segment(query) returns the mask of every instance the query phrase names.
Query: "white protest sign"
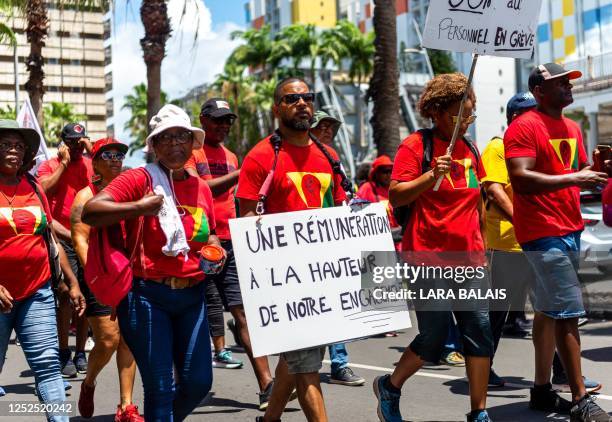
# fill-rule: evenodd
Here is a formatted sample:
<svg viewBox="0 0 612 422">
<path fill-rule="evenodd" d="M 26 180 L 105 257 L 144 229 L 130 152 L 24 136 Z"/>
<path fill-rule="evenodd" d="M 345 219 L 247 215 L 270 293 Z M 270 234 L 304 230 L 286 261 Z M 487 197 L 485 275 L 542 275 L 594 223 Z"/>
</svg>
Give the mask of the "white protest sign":
<svg viewBox="0 0 612 422">
<path fill-rule="evenodd" d="M 258 221 L 257 217 L 234 219 L 229 222 L 243 301 L 254 355 L 261 356 L 350 340 L 405 328 L 411 326 L 406 300 L 376 299 L 373 292 L 379 285 L 362 286 L 362 277 L 372 279 L 373 266 L 394 266 L 394 248 L 386 210 L 383 204 L 377 203 L 354 209 L 347 206 L 265 215 Z M 383 254 L 371 254 L 367 251 L 390 251 Z"/>
<path fill-rule="evenodd" d="M 423 47 L 460 52 L 467 52 L 482 55 L 502 56 L 527 59 L 531 58 L 536 41 L 536 34 L 539 14 L 542 0 L 430 0 L 423 38 Z"/>
</svg>

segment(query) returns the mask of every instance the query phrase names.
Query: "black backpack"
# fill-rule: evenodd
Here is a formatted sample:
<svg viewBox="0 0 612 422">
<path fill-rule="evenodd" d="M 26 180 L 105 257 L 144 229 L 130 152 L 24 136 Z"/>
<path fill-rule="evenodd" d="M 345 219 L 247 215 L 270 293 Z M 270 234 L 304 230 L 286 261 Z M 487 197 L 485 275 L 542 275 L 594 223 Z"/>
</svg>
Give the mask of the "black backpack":
<svg viewBox="0 0 612 422">
<path fill-rule="evenodd" d="M 429 128 L 417 130 L 422 135 L 423 151 L 421 174 L 423 174 L 431 170 L 431 162 L 433 158 L 433 130 Z M 393 208 L 393 214 L 397 222 L 401 227 L 401 234 L 403 235 L 409 220 L 410 215 L 412 211 L 412 204 Z M 480 156 L 479 151 L 471 140 L 464 136 L 462 139 L 471 152 L 477 159 L 476 166 L 479 166 Z"/>
</svg>

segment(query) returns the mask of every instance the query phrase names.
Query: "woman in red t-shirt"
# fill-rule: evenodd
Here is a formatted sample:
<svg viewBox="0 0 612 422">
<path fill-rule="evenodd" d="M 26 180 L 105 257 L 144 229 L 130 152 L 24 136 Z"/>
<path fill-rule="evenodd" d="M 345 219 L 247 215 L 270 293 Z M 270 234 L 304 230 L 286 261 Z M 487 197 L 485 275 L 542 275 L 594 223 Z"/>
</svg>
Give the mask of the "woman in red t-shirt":
<svg viewBox="0 0 612 422">
<path fill-rule="evenodd" d="M 51 215 L 46 197 L 41 187 L 28 177 L 27 172 L 39 147 L 40 137 L 36 131 L 19 127 L 16 121 L 0 119 L 0 272 L 2 276 L 0 282 L 0 369 L 4 362 L 11 332 L 15 330 L 28 363 L 34 374 L 39 397 L 43 403 L 62 403 L 66 398 L 60 367 L 54 295 L 51 289 L 51 270 L 48 250 L 47 239 L 54 235 L 51 229 Z M 71 303 L 81 315 L 84 311 L 86 303 L 59 243 L 58 246 L 65 282 L 61 282 L 59 287 L 62 294 L 68 294 Z M 48 416 L 51 421 L 68 421 L 68 416 Z"/>
<path fill-rule="evenodd" d="M 85 205 L 81 221 L 92 226 L 108 226 L 125 220 L 128 251 L 137 250 L 132 266 L 134 277 L 132 289 L 117 307 L 120 330 L 137 363 L 144 384 L 144 415 L 146 420 L 183 420 L 196 408 L 212 386 L 212 366 L 209 333 L 205 302 L 205 275 L 200 268 L 199 250 L 208 243 L 220 244 L 215 229 L 212 194 L 206 182 L 187 173 L 183 168 L 195 148 L 201 148 L 204 136 L 203 130 L 191 126 L 189 118 L 183 110 L 173 105 L 166 105 L 151 120 L 152 131 L 147 140 L 148 150 L 154 151 L 157 161 L 144 168 L 129 170 L 121 174 Z M 178 225 L 166 224 L 173 213 L 182 224 L 183 234 Z M 177 368 L 176 385 L 173 368 Z M 176 228 L 172 233 L 168 231 L 171 226 Z M 156 193 L 151 192 L 152 183 Z"/>
<path fill-rule="evenodd" d="M 389 197 L 393 207 L 411 206 L 401 250 L 415 252 L 428 252 L 429 263 L 438 266 L 457 265 L 440 256 L 431 256 L 438 252 L 469 252 L 484 256 L 484 248 L 479 215 L 480 200 L 479 181 L 485 174 L 478 155 L 463 137 L 469 126 L 475 119 L 474 111 L 476 100 L 473 90 L 469 89 L 462 116 L 458 116 L 462 98 L 467 88 L 467 79 L 462 73 L 438 75 L 425 86 L 418 105 L 421 116 L 431 121 L 432 162 L 423 167 L 424 141 L 421 132 L 413 133 L 405 139 L 398 149 L 391 178 Z M 404 353 L 393 373 L 376 379 L 375 391 L 379 401 L 379 409 L 388 420 L 402 419 L 399 413 L 400 390 L 405 381 L 420 369 L 426 361 L 437 361 L 442 353 L 452 319 L 449 315 L 455 304 L 442 302 L 434 299 L 435 303 L 415 302 L 419 333 Z M 467 421 L 489 421 L 485 408 L 490 359 L 494 347 L 487 310 L 454 312 L 463 340 L 470 386 L 471 410 Z M 425 289 L 445 285 L 448 291 L 455 280 L 419 280 L 418 285 Z M 446 153 L 457 119 L 461 121 L 458 140 L 451 154 Z M 438 191 L 432 189 L 441 176 L 443 180 Z M 434 311 L 424 311 L 423 306 L 437 306 Z M 465 280 L 474 288 L 475 280 Z"/>
</svg>

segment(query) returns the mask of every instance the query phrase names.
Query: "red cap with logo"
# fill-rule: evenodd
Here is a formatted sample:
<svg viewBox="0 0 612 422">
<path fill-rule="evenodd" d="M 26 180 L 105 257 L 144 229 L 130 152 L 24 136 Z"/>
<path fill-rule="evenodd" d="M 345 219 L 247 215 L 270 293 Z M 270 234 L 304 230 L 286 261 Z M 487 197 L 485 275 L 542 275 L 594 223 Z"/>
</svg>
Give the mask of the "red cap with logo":
<svg viewBox="0 0 612 422">
<path fill-rule="evenodd" d="M 125 154 L 128 150 L 128 146 L 114 138 L 110 137 L 104 138 L 99 140 L 94 143 L 91 154 L 92 159 L 95 159 L 98 155 L 106 150 L 112 149 L 116 149 Z"/>
<path fill-rule="evenodd" d="M 381 155 L 374 160 L 370 171 L 369 177 L 371 180 L 373 176 L 377 169 L 381 167 L 387 167 L 385 166 L 392 167 L 393 163 L 390 158 L 386 155 Z"/>
</svg>

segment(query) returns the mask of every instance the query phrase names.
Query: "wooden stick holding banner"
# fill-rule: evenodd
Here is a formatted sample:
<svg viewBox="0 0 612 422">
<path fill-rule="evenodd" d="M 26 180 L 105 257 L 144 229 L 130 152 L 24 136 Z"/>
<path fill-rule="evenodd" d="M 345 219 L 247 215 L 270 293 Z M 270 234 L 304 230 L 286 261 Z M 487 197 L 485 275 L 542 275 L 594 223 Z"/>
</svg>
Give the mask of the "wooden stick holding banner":
<svg viewBox="0 0 612 422">
<path fill-rule="evenodd" d="M 459 114 L 447 153 L 452 153 L 462 121 L 464 105 L 473 80 L 475 67 L 479 56 L 487 55 L 529 59 L 533 55 L 539 13 L 542 0 L 519 1 L 499 0 L 474 1 L 464 0 L 430 0 L 423 36 L 422 46 L 426 48 L 472 53 L 473 57 L 466 91 L 461 102 Z M 434 190 L 438 190 L 443 179 L 443 175 L 437 180 Z"/>
<path fill-rule="evenodd" d="M 463 117 L 464 105 L 468 97 L 469 91 L 471 87 L 476 66 L 479 55 L 475 53 L 473 56 L 466 89 L 463 95 L 458 113 L 457 119 L 452 136 L 451 141 L 447 149 L 447 155 L 451 155 L 453 151 L 458 135 L 460 127 L 463 121 Z M 444 178 L 444 175 L 441 175 L 437 180 L 433 190 L 437 192 Z"/>
</svg>

